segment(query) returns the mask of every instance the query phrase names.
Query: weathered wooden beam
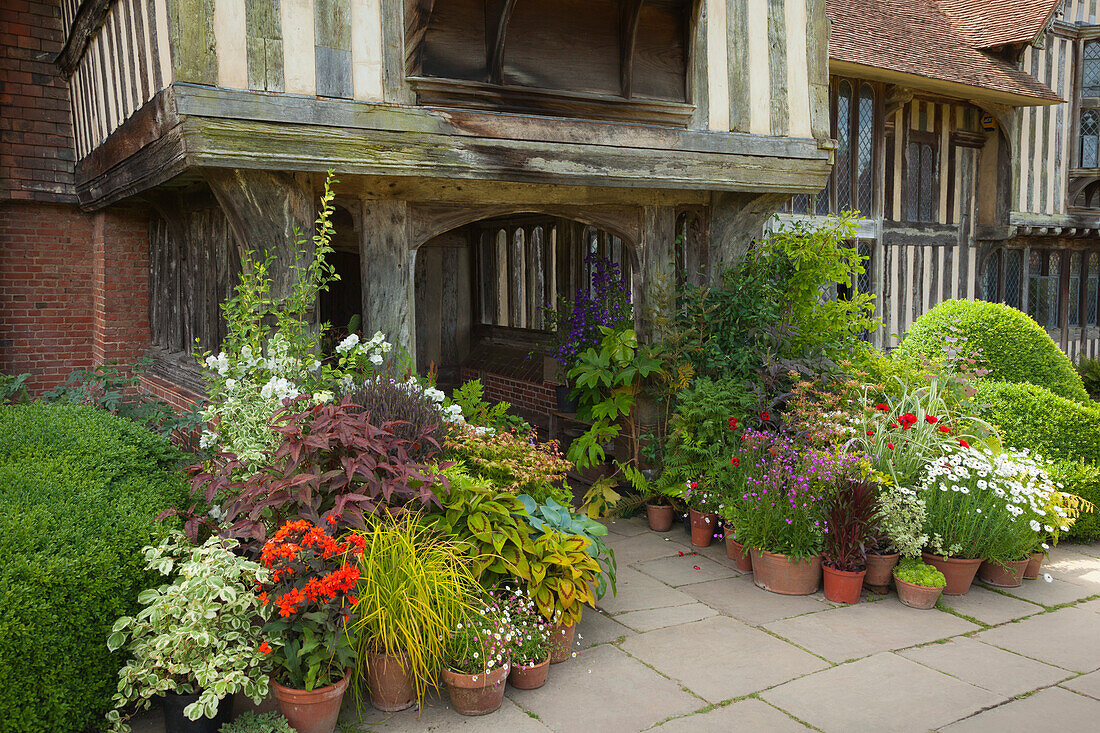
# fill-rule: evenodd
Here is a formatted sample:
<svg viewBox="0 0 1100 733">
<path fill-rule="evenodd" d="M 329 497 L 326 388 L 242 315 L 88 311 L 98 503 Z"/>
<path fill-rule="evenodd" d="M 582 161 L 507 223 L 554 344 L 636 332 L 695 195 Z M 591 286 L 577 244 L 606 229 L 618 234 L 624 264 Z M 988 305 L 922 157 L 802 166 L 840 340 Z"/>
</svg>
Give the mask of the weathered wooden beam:
<svg viewBox="0 0 1100 733">
<path fill-rule="evenodd" d="M 830 36 L 830 22 L 826 14 L 826 0 L 805 0 L 807 7 L 807 58 L 809 69 L 809 79 L 811 126 L 813 137 L 818 140 L 827 140 L 831 138 L 829 95 L 829 64 L 828 51 Z M 788 0 L 794 2 L 802 0 Z"/>
<path fill-rule="evenodd" d="M 620 84 L 622 96 L 629 100 L 632 96 L 634 56 L 639 19 L 644 0 L 628 0 L 620 6 Z"/>
<path fill-rule="evenodd" d="M 279 92 L 284 91 L 283 38 L 278 0 L 245 0 L 246 26 L 246 47 L 249 88 L 262 91 Z"/>
<path fill-rule="evenodd" d="M 215 0 L 173 0 L 169 4 L 169 35 L 176 80 L 214 86 L 218 79 L 218 66 L 213 25 Z"/>
<path fill-rule="evenodd" d="M 411 345 L 415 343 L 414 311 L 414 296 L 415 256 L 408 246 L 407 229 L 407 206 L 405 202 L 393 200 L 371 200 L 363 202 L 360 253 L 362 283 L 363 327 L 364 332 L 382 331 L 392 343 Z"/>
<path fill-rule="evenodd" d="M 113 4 L 115 0 L 85 0 L 80 5 L 74 18 L 63 48 L 55 58 L 55 62 L 65 77 L 70 77 L 75 70 L 88 45 L 103 23 L 108 11 Z"/>
<path fill-rule="evenodd" d="M 517 0 L 486 0 L 485 7 L 486 42 L 486 67 L 488 74 L 487 82 L 498 85 L 503 83 L 503 62 L 508 24 Z"/>
<path fill-rule="evenodd" d="M 352 95 L 351 9 L 351 0 L 314 0 L 316 92 L 318 96 L 350 99 Z"/>
<path fill-rule="evenodd" d="M 743 258 L 754 240 L 762 235 L 764 225 L 786 201 L 788 196 L 772 193 L 760 194 L 720 192 L 712 197 L 710 223 L 712 278 L 719 278 L 722 272 Z"/>
</svg>

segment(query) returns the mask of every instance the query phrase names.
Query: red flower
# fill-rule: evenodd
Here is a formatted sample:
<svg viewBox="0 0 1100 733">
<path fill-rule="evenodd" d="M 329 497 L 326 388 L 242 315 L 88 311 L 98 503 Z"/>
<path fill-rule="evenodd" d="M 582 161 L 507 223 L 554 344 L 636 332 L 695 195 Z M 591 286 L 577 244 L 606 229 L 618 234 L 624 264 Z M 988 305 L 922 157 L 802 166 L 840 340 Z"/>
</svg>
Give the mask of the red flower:
<svg viewBox="0 0 1100 733">
<path fill-rule="evenodd" d="M 960 440 L 959 442 L 960 446 L 964 448 L 968 448 L 970 447 L 966 440 Z"/>
<path fill-rule="evenodd" d="M 895 422 L 893 423 L 891 423 L 890 426 L 891 428 L 896 429 L 899 427 L 897 423 Z"/>
<path fill-rule="evenodd" d="M 937 417 L 929 414 L 930 415 L 926 415 L 925 419 L 928 424 L 935 424 L 939 421 Z"/>
<path fill-rule="evenodd" d="M 748 441 L 747 440 L 747 436 L 743 434 L 741 437 L 741 441 L 744 442 Z"/>
<path fill-rule="evenodd" d="M 735 466 L 739 466 L 740 464 L 740 459 L 737 457 L 733 457 L 730 459 L 730 463 Z"/>
<path fill-rule="evenodd" d="M 938 429 L 939 429 L 940 432 L 945 433 L 950 433 L 952 429 L 949 427 L 944 425 L 940 425 Z"/>
<path fill-rule="evenodd" d="M 869 430 L 865 432 L 867 436 L 872 436 L 874 435 L 874 431 L 873 430 Z"/>
<path fill-rule="evenodd" d="M 272 647 L 265 641 L 260 644 L 258 649 L 262 654 L 266 656 L 272 652 Z"/>
<path fill-rule="evenodd" d="M 889 411 L 889 406 L 885 404 L 875 404 L 875 409 L 881 411 Z"/>
<path fill-rule="evenodd" d="M 692 567 L 695 569 L 693 570 L 699 570 L 701 569 L 700 566 L 696 565 Z"/>
<path fill-rule="evenodd" d="M 769 421 L 770 419 L 770 415 L 768 411 L 762 411 L 760 414 L 760 419 L 763 421 Z"/>
<path fill-rule="evenodd" d="M 892 442 L 888 442 L 887 444 L 887 448 L 891 450 L 894 450 L 895 447 L 893 443 Z"/>
<path fill-rule="evenodd" d="M 697 487 L 697 482 L 691 482 L 690 487 L 692 489 L 696 489 Z"/>
<path fill-rule="evenodd" d="M 730 417 L 728 421 L 728 426 L 730 430 L 736 430 L 738 422 L 736 417 Z"/>
</svg>

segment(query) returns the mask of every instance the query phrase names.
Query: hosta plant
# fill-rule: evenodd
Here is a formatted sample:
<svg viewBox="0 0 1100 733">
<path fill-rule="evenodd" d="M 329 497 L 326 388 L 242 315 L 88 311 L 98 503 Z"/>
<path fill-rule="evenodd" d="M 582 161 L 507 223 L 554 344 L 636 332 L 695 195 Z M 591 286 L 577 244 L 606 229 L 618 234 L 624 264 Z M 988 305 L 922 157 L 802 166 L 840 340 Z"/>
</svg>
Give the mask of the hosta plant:
<svg viewBox="0 0 1100 733">
<path fill-rule="evenodd" d="M 602 539 L 609 532 L 606 526 L 584 515 L 572 511 L 552 498 L 548 498 L 545 503 L 539 504 L 531 496 L 521 495 L 517 498 L 522 502 L 526 513 L 525 519 L 534 531 L 533 536 L 549 531 L 556 531 L 566 535 L 580 535 L 589 541 L 586 552 L 599 562 L 602 571 L 598 578 L 596 590 L 596 599 L 602 598 L 608 589 L 615 593 L 617 565 L 614 552 Z"/>
<path fill-rule="evenodd" d="M 549 622 L 567 625 L 579 622 L 585 603 L 594 607 L 596 599 L 591 589 L 601 571 L 599 564 L 588 552 L 589 540 L 580 535 L 564 535 L 554 530 L 549 530 L 534 540 L 534 552 L 530 560 L 531 576 L 528 588 L 540 612 Z"/>
<path fill-rule="evenodd" d="M 265 569 L 235 553 L 237 542 L 214 537 L 199 546 L 192 546 L 180 532 L 172 532 L 160 546 L 144 548 L 146 567 L 172 579 L 166 584 L 143 591 L 137 599 L 144 607 L 135 617 L 120 617 L 115 623 L 106 644 L 111 651 L 122 650 L 128 659 L 119 673 L 118 689 L 107 719 L 113 731 L 129 731 L 124 711 L 149 708 L 153 699 L 168 693 L 200 695 L 197 701 L 185 707 L 184 714 L 191 720 L 216 717 L 220 699 L 240 692 L 258 703 L 268 694 L 271 649 L 256 621 L 265 619 L 269 611 L 255 595 L 256 584 L 268 577 Z"/>
</svg>

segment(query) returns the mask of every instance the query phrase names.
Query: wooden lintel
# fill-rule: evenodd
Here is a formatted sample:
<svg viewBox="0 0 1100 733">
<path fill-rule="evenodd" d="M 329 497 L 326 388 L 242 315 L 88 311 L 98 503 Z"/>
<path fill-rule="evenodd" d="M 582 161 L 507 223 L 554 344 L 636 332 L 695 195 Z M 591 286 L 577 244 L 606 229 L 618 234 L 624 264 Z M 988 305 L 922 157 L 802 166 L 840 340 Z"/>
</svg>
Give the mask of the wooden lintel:
<svg viewBox="0 0 1100 733">
<path fill-rule="evenodd" d="M 631 99 L 632 95 L 634 52 L 640 13 L 644 0 L 627 0 L 620 8 L 620 77 L 621 93 L 624 98 Z"/>
<path fill-rule="evenodd" d="M 499 85 L 503 83 L 503 62 L 508 24 L 517 0 L 486 0 L 485 7 L 486 39 L 486 67 L 488 71 L 488 83 Z"/>
</svg>

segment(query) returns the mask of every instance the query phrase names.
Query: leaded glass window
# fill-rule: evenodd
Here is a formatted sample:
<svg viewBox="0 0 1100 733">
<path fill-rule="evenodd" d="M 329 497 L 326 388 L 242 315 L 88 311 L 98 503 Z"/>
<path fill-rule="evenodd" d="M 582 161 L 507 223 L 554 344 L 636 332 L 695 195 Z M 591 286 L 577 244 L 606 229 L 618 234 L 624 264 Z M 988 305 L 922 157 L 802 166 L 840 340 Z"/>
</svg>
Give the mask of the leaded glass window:
<svg viewBox="0 0 1100 733">
<path fill-rule="evenodd" d="M 1005 263 L 1003 302 L 1011 307 L 1020 308 L 1022 272 L 1022 250 L 1010 250 L 1006 254 Z"/>
<path fill-rule="evenodd" d="M 858 208 L 864 216 L 870 216 L 873 204 L 873 149 L 874 91 L 869 84 L 861 84 L 859 95 L 857 136 L 857 162 Z"/>
<path fill-rule="evenodd" d="M 994 252 L 988 259 L 986 263 L 984 290 L 984 300 L 991 302 L 998 302 L 1000 295 L 999 289 L 1000 281 L 1000 272 L 1001 252 Z"/>
<path fill-rule="evenodd" d="M 1098 146 L 1100 146 L 1100 116 L 1095 110 L 1087 110 L 1081 115 L 1080 132 L 1080 167 L 1085 168 L 1095 168 L 1100 167 Z"/>
<path fill-rule="evenodd" d="M 1086 281 L 1086 296 L 1085 300 L 1086 318 L 1086 323 L 1088 327 L 1093 327 L 1097 326 L 1097 304 L 1098 284 L 1100 284 L 1100 260 L 1097 253 L 1089 254 Z"/>
<path fill-rule="evenodd" d="M 1083 53 L 1082 70 L 1082 97 L 1100 97 L 1100 42 L 1093 41 L 1085 44 Z"/>
<path fill-rule="evenodd" d="M 851 182 L 852 148 L 851 141 L 852 86 L 849 82 L 844 81 L 839 84 L 836 122 L 838 147 L 836 155 L 835 171 L 837 184 L 837 212 L 852 209 Z"/>
<path fill-rule="evenodd" d="M 1069 254 L 1069 289 L 1068 296 L 1069 300 L 1068 307 L 1069 312 L 1068 317 L 1070 327 L 1080 327 L 1080 306 L 1082 259 L 1082 254 L 1078 252 Z"/>
<path fill-rule="evenodd" d="M 860 242 L 858 245 L 858 252 L 862 258 L 862 263 L 864 271 L 857 276 L 856 286 L 859 293 L 872 293 L 872 278 L 873 252 L 872 243 L 866 242 Z"/>
</svg>

